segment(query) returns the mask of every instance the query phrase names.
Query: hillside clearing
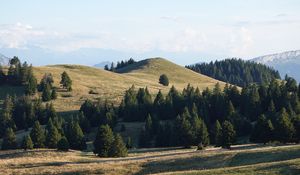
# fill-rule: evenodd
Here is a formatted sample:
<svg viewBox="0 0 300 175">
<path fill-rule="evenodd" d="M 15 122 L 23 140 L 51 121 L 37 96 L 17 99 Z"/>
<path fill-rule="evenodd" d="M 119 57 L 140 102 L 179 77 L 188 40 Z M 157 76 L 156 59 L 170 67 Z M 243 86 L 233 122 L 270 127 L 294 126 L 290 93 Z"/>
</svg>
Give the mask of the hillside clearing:
<svg viewBox="0 0 300 175">
<path fill-rule="evenodd" d="M 194 72 L 190 70 L 161 58 L 150 59 L 144 60 L 120 70 L 119 73 L 116 73 L 86 66 L 72 65 L 58 65 L 38 67 L 34 67 L 34 72 L 39 82 L 45 73 L 52 73 L 54 80 L 54 86 L 59 87 L 60 77 L 62 72 L 65 71 L 69 74 L 73 82 L 73 91 L 69 92 L 59 89 L 58 94 L 58 100 L 53 101 L 54 105 L 58 112 L 64 112 L 78 110 L 83 101 L 87 99 L 98 100 L 106 100 L 117 104 L 121 101 L 126 90 L 133 85 L 138 88 L 141 87 L 148 87 L 150 93 L 154 95 L 161 89 L 163 93 L 167 93 L 171 86 L 173 85 L 180 91 L 188 85 L 189 83 L 195 87 L 199 87 L 201 91 L 206 88 L 213 88 L 218 81 L 222 87 L 226 84 L 216 80 Z M 166 74 L 169 78 L 170 82 L 170 86 L 163 86 L 158 82 L 160 74 Z M 88 92 L 93 91 L 93 94 Z"/>
</svg>

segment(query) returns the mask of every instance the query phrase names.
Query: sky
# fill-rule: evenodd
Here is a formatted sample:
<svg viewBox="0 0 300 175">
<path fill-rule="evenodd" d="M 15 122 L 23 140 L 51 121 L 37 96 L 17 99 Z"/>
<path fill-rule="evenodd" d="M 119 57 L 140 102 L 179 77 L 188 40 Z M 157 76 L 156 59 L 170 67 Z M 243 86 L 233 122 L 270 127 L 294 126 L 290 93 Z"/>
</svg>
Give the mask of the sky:
<svg viewBox="0 0 300 175">
<path fill-rule="evenodd" d="M 138 60 L 153 57 L 163 57 L 182 65 L 233 57 L 248 59 L 263 55 L 300 49 L 300 0 L 253 0 L 249 1 L 243 0 L 166 0 L 162 1 L 158 0 L 111 0 L 107 1 L 101 0 L 28 0 L 24 1 L 16 0 L 0 0 L 0 53 L 9 57 L 16 55 L 20 58 L 36 65 L 55 64 L 63 63 L 92 65 L 104 61 L 112 61 L 133 58 Z"/>
</svg>

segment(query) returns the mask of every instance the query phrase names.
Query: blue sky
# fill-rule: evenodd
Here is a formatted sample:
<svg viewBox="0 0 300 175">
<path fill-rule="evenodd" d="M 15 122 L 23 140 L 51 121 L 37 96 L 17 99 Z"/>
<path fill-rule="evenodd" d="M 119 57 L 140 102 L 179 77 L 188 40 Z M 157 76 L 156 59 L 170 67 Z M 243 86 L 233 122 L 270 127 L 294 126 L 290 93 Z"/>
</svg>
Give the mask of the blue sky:
<svg viewBox="0 0 300 175">
<path fill-rule="evenodd" d="M 112 61 L 129 58 L 142 59 L 150 57 L 164 57 L 183 65 L 192 63 L 232 57 L 239 57 L 247 59 L 262 55 L 284 51 L 300 49 L 300 0 L 228 0 L 224 1 L 218 0 L 203 1 L 199 0 L 166 0 L 162 1 L 154 0 L 149 1 L 141 0 L 130 0 L 126 1 L 118 0 L 103 1 L 89 0 L 47 0 L 29 0 L 23 1 L 11 0 L 7 1 L 1 0 L 0 21 L 0 53 L 9 56 L 17 55 L 22 59 L 31 62 L 35 65 L 62 63 L 84 64 L 91 65 L 104 61 Z"/>
</svg>

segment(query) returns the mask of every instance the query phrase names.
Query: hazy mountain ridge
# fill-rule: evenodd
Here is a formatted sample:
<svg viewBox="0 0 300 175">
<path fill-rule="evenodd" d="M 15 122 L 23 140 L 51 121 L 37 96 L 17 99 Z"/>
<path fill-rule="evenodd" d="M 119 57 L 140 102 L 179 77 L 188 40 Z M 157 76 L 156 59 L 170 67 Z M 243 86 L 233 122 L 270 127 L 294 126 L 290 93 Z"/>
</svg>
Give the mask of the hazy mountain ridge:
<svg viewBox="0 0 300 175">
<path fill-rule="evenodd" d="M 254 58 L 252 61 L 260 63 L 265 64 L 274 68 L 279 71 L 282 77 L 283 77 L 287 74 L 292 77 L 294 77 L 299 83 L 300 81 L 300 68 L 299 70 L 300 62 L 300 50 L 296 50 L 294 51 L 290 51 L 274 54 L 267 55 Z"/>
</svg>

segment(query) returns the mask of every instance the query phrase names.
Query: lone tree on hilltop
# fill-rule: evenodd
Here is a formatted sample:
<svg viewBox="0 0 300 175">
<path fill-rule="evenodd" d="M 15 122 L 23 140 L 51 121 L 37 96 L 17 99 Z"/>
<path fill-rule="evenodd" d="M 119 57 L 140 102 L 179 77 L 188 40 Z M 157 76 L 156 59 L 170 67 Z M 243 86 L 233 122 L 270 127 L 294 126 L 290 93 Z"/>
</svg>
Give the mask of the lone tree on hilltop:
<svg viewBox="0 0 300 175">
<path fill-rule="evenodd" d="M 63 88 L 67 89 L 67 91 L 72 91 L 72 81 L 71 79 L 67 73 L 67 72 L 64 71 L 61 75 L 61 79 L 60 84 L 61 84 Z"/>
<path fill-rule="evenodd" d="M 169 84 L 169 80 L 166 74 L 162 74 L 159 79 L 159 83 L 165 86 L 168 86 Z"/>
</svg>

